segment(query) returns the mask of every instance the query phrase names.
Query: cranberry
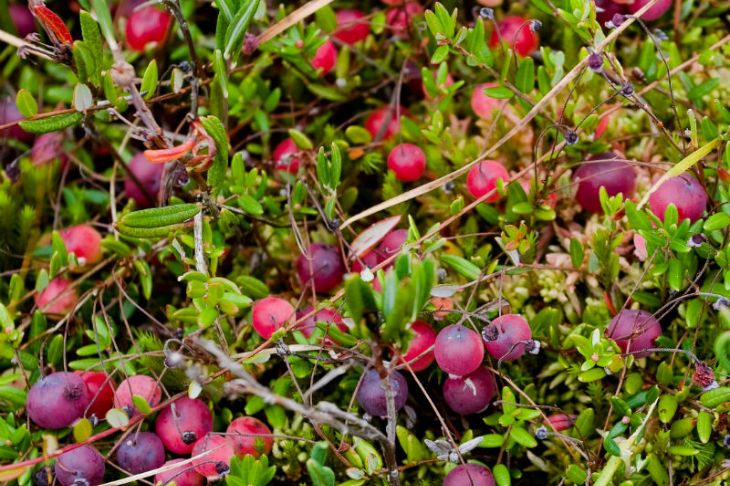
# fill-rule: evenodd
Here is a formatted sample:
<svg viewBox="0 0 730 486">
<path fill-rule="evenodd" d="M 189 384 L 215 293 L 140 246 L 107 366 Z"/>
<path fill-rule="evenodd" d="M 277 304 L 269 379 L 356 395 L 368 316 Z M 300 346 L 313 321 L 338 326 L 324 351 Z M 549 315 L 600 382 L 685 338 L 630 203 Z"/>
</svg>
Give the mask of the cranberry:
<svg viewBox="0 0 730 486">
<path fill-rule="evenodd" d="M 465 376 L 475 371 L 482 363 L 484 356 L 484 346 L 478 333 L 458 324 L 453 324 L 441 330 L 437 336 L 434 349 L 435 358 L 439 368 L 450 375 L 457 376 Z"/>
<path fill-rule="evenodd" d="M 527 346 L 532 339 L 531 330 L 528 323 L 521 315 L 515 314 L 505 314 L 493 320 L 483 331 L 483 336 L 487 352 L 494 358 L 503 361 L 513 361 L 518 359 L 525 353 Z"/>
<path fill-rule="evenodd" d="M 433 328 L 423 321 L 417 320 L 410 325 L 410 329 L 413 334 L 406 351 L 400 359 L 400 363 L 408 362 L 411 370 L 415 372 L 419 372 L 429 367 L 435 358 L 433 350 L 425 352 L 434 346 L 437 335 Z"/>
<path fill-rule="evenodd" d="M 151 407 L 155 407 L 160 403 L 162 392 L 160 387 L 154 378 L 144 375 L 133 375 L 121 382 L 116 391 L 114 399 L 115 407 L 124 409 L 131 415 L 138 415 L 139 413 L 134 406 L 133 400 L 133 396 L 137 395 L 145 399 Z"/>
<path fill-rule="evenodd" d="M 62 486 L 96 486 L 103 483 L 105 468 L 105 463 L 104 459 L 98 451 L 92 446 L 85 445 L 64 453 L 59 456 L 54 467 L 55 477 Z"/>
<path fill-rule="evenodd" d="M 386 10 L 386 22 L 395 36 L 404 37 L 408 35 L 408 29 L 412 22 L 413 18 L 423 13 L 423 8 L 420 4 L 413 2 L 408 2 L 403 5 Z"/>
<path fill-rule="evenodd" d="M 299 279 L 303 286 L 307 287 L 313 285 L 315 292 L 328 292 L 333 290 L 341 284 L 345 272 L 345 268 L 338 248 L 334 246 L 314 243 L 309 247 L 309 257 L 301 254 L 297 259 L 296 264 L 296 268 Z"/>
<path fill-rule="evenodd" d="M 154 206 L 161 187 L 164 168 L 164 164 L 153 164 L 145 157 L 143 153 L 137 153 L 130 161 L 128 165 L 128 170 L 138 179 L 139 185 L 129 174 L 125 179 L 124 186 L 127 196 L 133 199 L 138 207 L 143 208 Z"/>
<path fill-rule="evenodd" d="M 269 339 L 276 331 L 284 326 L 294 315 L 294 308 L 289 302 L 281 298 L 270 296 L 254 302 L 252 310 L 252 325 L 254 329 L 259 335 L 265 339 Z"/>
<path fill-rule="evenodd" d="M 268 426 L 259 420 L 253 417 L 240 417 L 233 420 L 226 430 L 228 439 L 232 442 L 235 454 L 239 456 L 251 455 L 257 457 L 268 454 L 271 450 L 273 445 L 273 437 L 271 431 Z"/>
<path fill-rule="evenodd" d="M 69 426 L 82 417 L 89 404 L 89 397 L 85 383 L 78 374 L 66 372 L 56 372 L 43 377 L 33 385 L 28 393 L 26 407 L 28 415 L 33 422 L 39 426 L 48 429 L 61 429 Z"/>
<path fill-rule="evenodd" d="M 228 473 L 230 462 L 235 453 L 232 441 L 226 437 L 219 435 L 208 433 L 194 444 L 192 452 L 192 456 L 194 457 L 208 451 L 214 451 L 203 457 L 193 460 L 193 464 L 197 473 L 203 475 L 210 481 L 215 481 Z"/>
<path fill-rule="evenodd" d="M 509 174 L 503 165 L 496 161 L 492 160 L 484 160 L 472 167 L 468 173 L 466 183 L 468 192 L 475 198 L 480 198 L 486 194 L 491 192 L 493 193 L 484 200 L 486 202 L 494 202 L 500 199 L 500 193 L 495 190 L 497 186 L 497 180 L 502 179 L 506 184 L 509 180 Z"/>
<path fill-rule="evenodd" d="M 98 231 L 88 224 L 83 224 L 62 229 L 59 233 L 66 247 L 67 253 L 74 253 L 80 265 L 91 264 L 96 263 L 101 260 L 102 253 L 101 250 L 101 236 Z"/>
<path fill-rule="evenodd" d="M 538 47 L 539 43 L 539 39 L 537 35 L 531 28 L 530 21 L 524 18 L 516 16 L 507 16 L 497 24 L 497 29 L 492 32 L 489 42 L 490 47 L 494 48 L 498 46 L 501 36 L 501 41 L 506 42 L 509 47 L 514 49 L 517 54 L 523 57 L 530 56 Z"/>
<path fill-rule="evenodd" d="M 688 218 L 692 223 L 703 216 L 708 201 L 708 197 L 704 188 L 696 178 L 687 172 L 678 176 L 670 178 L 663 183 L 649 198 L 649 206 L 652 212 L 663 221 L 665 212 L 669 204 L 674 204 L 677 209 L 680 222 Z"/>
<path fill-rule="evenodd" d="M 87 415 L 93 415 L 98 418 L 104 418 L 109 410 L 114 407 L 115 382 L 105 372 L 89 371 L 82 372 L 76 372 L 85 383 L 90 403 L 88 407 Z"/>
<path fill-rule="evenodd" d="M 670 8 L 674 4 L 673 0 L 658 0 L 655 4 L 646 11 L 641 17 L 642 20 L 647 21 L 653 21 L 662 17 Z M 635 0 L 631 3 L 627 3 L 628 10 L 633 14 L 637 12 L 647 4 L 650 0 Z"/>
<path fill-rule="evenodd" d="M 355 44 L 365 39 L 369 34 L 370 29 L 368 20 L 365 18 L 365 14 L 361 11 L 356 9 L 341 9 L 336 12 L 337 25 L 337 29 L 333 35 L 337 39 L 342 42 L 351 45 Z"/>
<path fill-rule="evenodd" d="M 645 351 L 654 347 L 656 339 L 662 335 L 661 325 L 651 313 L 641 310 L 633 310 L 627 309 L 620 312 L 612 319 L 606 331 L 606 336 L 615 342 L 624 353 L 629 352 L 637 357 L 645 357 L 652 353 Z"/>
<path fill-rule="evenodd" d="M 40 135 L 35 139 L 31 150 L 31 160 L 34 165 L 41 166 L 53 161 L 57 159 L 61 159 L 61 167 L 65 167 L 68 163 L 68 159 L 63 152 L 63 141 L 65 136 L 63 132 L 52 132 Z"/>
<path fill-rule="evenodd" d="M 550 425 L 555 431 L 560 432 L 569 429 L 574 425 L 576 417 L 571 415 L 563 414 L 554 414 L 547 417 L 546 425 Z"/>
<path fill-rule="evenodd" d="M 75 288 L 71 288 L 72 283 L 64 277 L 57 277 L 51 280 L 47 287 L 43 290 L 35 295 L 34 299 L 37 306 L 44 314 L 59 315 L 64 315 L 70 312 L 76 305 L 78 301 L 78 295 Z"/>
<path fill-rule="evenodd" d="M 386 417 L 388 413 L 387 410 L 386 381 L 382 379 L 376 370 L 369 370 L 363 376 L 357 392 L 357 399 L 360 406 L 367 414 L 377 417 Z M 396 412 L 404 406 L 407 400 L 408 394 L 408 387 L 407 382 L 402 374 L 396 371 L 391 371 L 387 379 L 394 397 L 394 407 Z"/>
<path fill-rule="evenodd" d="M 341 314 L 333 309 L 326 308 L 318 311 L 312 316 L 309 317 L 299 324 L 297 328 L 305 337 L 310 338 L 317 328 L 316 323 L 319 322 L 323 322 L 336 325 L 339 330 L 346 333 L 348 329 L 344 322 Z M 299 311 L 298 316 L 302 316 L 310 313 L 313 309 L 310 305 L 300 312 Z"/>
<path fill-rule="evenodd" d="M 480 84 L 473 89 L 471 97 L 471 108 L 478 117 L 487 120 L 492 120 L 494 111 L 500 111 L 503 109 L 507 102 L 506 100 L 500 100 L 489 96 L 485 93 L 485 89 L 497 86 L 499 84 L 495 82 L 490 82 L 488 83 Z"/>
<path fill-rule="evenodd" d="M 467 463 L 459 465 L 453 468 L 444 479 L 443 486 L 495 486 L 496 483 L 490 470 L 485 467 L 478 464 Z"/>
<path fill-rule="evenodd" d="M 614 196 L 620 193 L 626 198 L 632 197 L 634 192 L 636 175 L 634 168 L 627 162 L 621 159 L 612 151 L 590 157 L 588 162 L 584 163 L 575 171 L 574 178 L 578 183 L 576 198 L 579 205 L 584 209 L 592 213 L 601 214 L 602 210 L 599 193 L 601 187 L 604 187 L 609 196 Z"/>
<path fill-rule="evenodd" d="M 395 175 L 398 180 L 408 182 L 417 180 L 422 176 L 426 166 L 425 154 L 421 148 L 413 144 L 408 143 L 404 143 L 395 146 L 388 155 L 387 162 L 388 167 Z"/>
<path fill-rule="evenodd" d="M 352 271 L 359 273 L 363 271 L 365 267 L 371 269 L 378 265 L 384 258 L 382 254 L 381 255 L 377 249 L 368 252 L 353 262 L 352 267 Z"/>
<path fill-rule="evenodd" d="M 121 468 L 133 474 L 138 474 L 159 468 L 165 463 L 165 450 L 161 441 L 158 436 L 150 432 L 139 432 L 131 434 L 125 438 L 116 451 L 117 462 Z"/>
<path fill-rule="evenodd" d="M 381 254 L 381 262 L 395 254 L 399 253 L 402 247 L 406 242 L 408 234 L 408 230 L 404 229 L 396 229 L 387 234 L 380 243 L 377 250 L 379 256 Z"/>
<path fill-rule="evenodd" d="M 166 449 L 176 454 L 189 454 L 192 450 L 195 442 L 213 430 L 213 417 L 208 407 L 202 400 L 183 397 L 161 410 L 156 420 L 155 429 L 163 444 Z"/>
<path fill-rule="evenodd" d="M 17 33 L 19 37 L 23 38 L 30 34 L 36 32 L 36 28 L 33 16 L 26 5 L 16 4 L 12 4 L 9 8 L 9 14 Z"/>
<path fill-rule="evenodd" d="M 174 469 L 164 472 L 159 473 L 155 476 L 154 481 L 155 485 L 170 486 L 174 483 L 175 486 L 203 486 L 204 477 L 196 472 L 194 466 L 190 464 L 186 464 Z M 167 466 L 185 461 L 185 459 L 180 458 L 167 461 L 163 466 Z"/>
<path fill-rule="evenodd" d="M 627 13 L 626 6 L 622 3 L 618 3 L 613 0 L 595 0 L 596 12 L 596 20 L 603 26 L 612 19 L 614 15 Z"/>
<path fill-rule="evenodd" d="M 399 117 L 408 114 L 404 107 L 397 107 L 383 106 L 372 111 L 366 120 L 364 125 L 366 129 L 375 141 L 380 133 L 382 139 L 387 140 L 395 136 L 400 130 L 400 121 Z"/>
<path fill-rule="evenodd" d="M 148 44 L 153 43 L 161 43 L 165 37 L 172 20 L 171 14 L 152 6 L 149 6 L 135 11 L 129 16 L 126 26 L 126 36 L 127 42 L 130 48 L 139 52 L 143 52 Z"/>
<path fill-rule="evenodd" d="M 321 70 L 321 74 L 326 75 L 335 67 L 337 60 L 337 50 L 334 44 L 328 39 L 319 47 L 310 62 L 313 68 Z"/>
<path fill-rule="evenodd" d="M 285 171 L 296 174 L 301 164 L 301 159 L 295 155 L 300 152 L 293 139 L 287 138 L 278 144 L 275 148 L 273 154 L 273 159 L 276 170 Z"/>
<path fill-rule="evenodd" d="M 464 415 L 476 414 L 485 410 L 494 398 L 497 392 L 497 385 L 494 376 L 490 371 L 483 367 L 479 367 L 473 372 L 463 377 L 449 378 L 444 381 L 443 388 L 443 393 L 444 399 L 451 410 L 459 414 Z"/>
</svg>

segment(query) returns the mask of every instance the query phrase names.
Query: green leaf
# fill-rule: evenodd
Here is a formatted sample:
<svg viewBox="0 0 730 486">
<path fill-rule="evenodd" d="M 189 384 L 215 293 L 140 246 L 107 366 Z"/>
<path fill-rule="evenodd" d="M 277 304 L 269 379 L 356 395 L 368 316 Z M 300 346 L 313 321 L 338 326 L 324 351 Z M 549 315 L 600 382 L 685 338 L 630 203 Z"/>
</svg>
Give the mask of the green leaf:
<svg viewBox="0 0 730 486">
<path fill-rule="evenodd" d="M 90 421 L 86 418 L 80 418 L 74 423 L 73 428 L 73 432 L 74 440 L 78 443 L 83 442 L 91 436 L 93 432 L 93 427 Z"/>
<path fill-rule="evenodd" d="M 372 141 L 372 137 L 370 133 L 364 128 L 360 126 L 356 125 L 351 125 L 345 129 L 345 137 L 353 143 L 359 145 L 366 145 Z"/>
<path fill-rule="evenodd" d="M 148 65 L 144 73 L 140 89 L 144 96 L 144 99 L 151 99 L 156 93 L 159 80 L 157 63 L 154 58 Z"/>
<path fill-rule="evenodd" d="M 667 424 L 671 422 L 675 414 L 678 407 L 677 400 L 674 395 L 664 394 L 660 399 L 658 406 L 658 414 L 660 419 L 663 423 Z"/>
<path fill-rule="evenodd" d="M 497 485 L 498 486 L 511 486 L 511 478 L 509 470 L 504 464 L 497 464 L 492 468 L 492 472 Z"/>
<path fill-rule="evenodd" d="M 522 427 L 518 426 L 514 426 L 510 431 L 510 437 L 516 442 L 521 445 L 527 448 L 531 448 L 537 446 L 537 442 L 533 435 L 528 432 L 527 430 Z"/>
<path fill-rule="evenodd" d="M 570 243 L 570 250 L 571 262 L 575 268 L 581 268 L 584 257 L 584 252 L 583 247 L 580 241 L 576 238 L 571 238 Z"/>
<path fill-rule="evenodd" d="M 16 98 L 16 105 L 20 113 L 25 117 L 30 117 L 36 115 L 38 112 L 38 106 L 37 102 L 31 93 L 22 87 L 17 93 Z"/>
<path fill-rule="evenodd" d="M 700 402 L 705 406 L 709 408 L 715 408 L 725 403 L 730 402 L 730 387 L 725 386 L 710 390 L 702 394 L 700 398 Z"/>
<path fill-rule="evenodd" d="M 518 89 L 524 93 L 530 93 L 534 88 L 535 79 L 534 68 L 534 60 L 530 57 L 526 57 L 521 60 L 517 71 L 515 84 Z"/>
<path fill-rule="evenodd" d="M 215 190 L 221 190 L 225 180 L 225 176 L 228 166 L 229 143 L 226 129 L 220 119 L 212 115 L 201 117 L 199 118 L 208 135 L 212 137 L 215 143 L 216 151 L 215 158 L 212 166 L 209 168 L 207 178 L 208 185 Z"/>
<path fill-rule="evenodd" d="M 730 216 L 724 213 L 716 213 L 709 217 L 704 223 L 703 228 L 705 232 L 709 232 L 723 229 L 730 225 Z"/>
<path fill-rule="evenodd" d="M 106 414 L 106 420 L 111 427 L 118 428 L 125 428 L 129 423 L 129 418 L 126 412 L 121 409 L 115 408 L 111 408 Z"/>
<path fill-rule="evenodd" d="M 200 206 L 194 203 L 186 203 L 169 206 L 145 209 L 131 212 L 124 215 L 118 220 L 118 224 L 123 224 L 128 227 L 143 228 L 158 228 L 185 222 L 189 220 L 201 211 Z"/>
<path fill-rule="evenodd" d="M 223 52 L 224 59 L 228 60 L 233 64 L 235 64 L 242 48 L 244 40 L 245 34 L 252 19 L 258 8 L 260 0 L 243 0 L 243 4 L 231 21 L 226 31 Z"/>
<path fill-rule="evenodd" d="M 514 93 L 508 88 L 504 86 L 495 86 L 491 87 L 484 88 L 484 93 L 488 96 L 492 98 L 499 99 L 510 99 L 514 97 Z"/>
<path fill-rule="evenodd" d="M 306 463 L 310 478 L 309 478 L 312 482 L 313 486 L 335 486 L 335 472 L 330 468 L 322 465 L 313 459 L 309 459 Z"/>
<path fill-rule="evenodd" d="M 705 411 L 701 411 L 698 413 L 696 427 L 699 439 L 704 444 L 708 443 L 712 433 L 712 427 L 713 415 Z"/>
<path fill-rule="evenodd" d="M 306 150 L 310 150 L 313 149 L 313 143 L 305 134 L 298 130 L 294 129 L 289 129 L 288 132 L 290 136 L 293 140 L 298 148 Z"/>
<path fill-rule="evenodd" d="M 589 370 L 583 372 L 578 375 L 578 379 L 580 382 L 587 383 L 593 382 L 605 378 L 606 374 L 603 368 L 596 367 Z"/>
<path fill-rule="evenodd" d="M 113 24 L 110 12 L 111 11 L 106 0 L 91 0 L 91 4 L 99 24 L 101 31 L 109 46 L 113 48 L 117 45 L 114 35 L 114 31 Z"/>
<path fill-rule="evenodd" d="M 58 131 L 62 130 L 80 123 L 83 118 L 83 114 L 75 111 L 74 113 L 55 115 L 34 120 L 19 121 L 19 124 L 22 129 L 33 134 L 40 134 Z"/>
<path fill-rule="evenodd" d="M 152 410 L 149 404 L 145 398 L 139 395 L 134 394 L 132 398 L 133 404 L 136 409 L 141 413 L 145 415 L 151 414 Z"/>
<path fill-rule="evenodd" d="M 220 49 L 216 49 L 214 52 L 213 65 L 216 80 L 220 83 L 221 90 L 224 98 L 228 100 L 228 67 L 226 62 Z"/>
<path fill-rule="evenodd" d="M 94 61 L 93 70 L 88 73 L 91 80 L 97 86 L 101 84 L 101 72 L 103 57 L 103 46 L 102 37 L 99 29 L 99 25 L 88 12 L 82 10 L 80 13 L 80 22 L 84 44 L 89 50 Z"/>
<path fill-rule="evenodd" d="M 654 483 L 660 486 L 665 486 L 669 484 L 669 478 L 667 472 L 667 468 L 655 454 L 651 452 L 646 459 L 647 469 Z"/>
<path fill-rule="evenodd" d="M 482 271 L 476 265 L 465 259 L 455 255 L 445 254 L 441 256 L 441 261 L 461 275 L 471 281 L 478 279 Z"/>
</svg>

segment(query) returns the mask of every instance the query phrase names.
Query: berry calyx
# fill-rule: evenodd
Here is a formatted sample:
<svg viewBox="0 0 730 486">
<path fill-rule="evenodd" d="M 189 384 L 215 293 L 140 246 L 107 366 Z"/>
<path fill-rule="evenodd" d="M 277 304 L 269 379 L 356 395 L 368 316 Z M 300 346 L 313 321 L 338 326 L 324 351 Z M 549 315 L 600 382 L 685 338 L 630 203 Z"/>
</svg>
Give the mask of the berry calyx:
<svg viewBox="0 0 730 486">
<path fill-rule="evenodd" d="M 406 182 L 416 181 L 422 176 L 426 166 L 426 161 L 425 154 L 421 148 L 413 144 L 408 143 L 404 143 L 395 146 L 390 152 L 387 159 L 388 168 L 393 172 L 398 180 Z"/>
<path fill-rule="evenodd" d="M 435 343 L 434 352 L 436 361 L 440 369 L 452 376 L 465 376 L 475 371 L 482 363 L 484 356 L 484 346 L 478 333 L 459 324 L 453 324 L 441 330 L 438 334 Z"/>
<path fill-rule="evenodd" d="M 295 314 L 293 306 L 287 301 L 281 298 L 270 296 L 254 302 L 252 310 L 252 325 L 255 331 L 264 339 L 269 339 L 274 333 L 285 325 Z"/>
<path fill-rule="evenodd" d="M 468 192 L 475 198 L 480 198 L 486 194 L 492 192 L 492 194 L 483 200 L 486 202 L 494 202 L 500 199 L 501 196 L 497 190 L 497 180 L 500 179 L 506 184 L 509 180 L 509 174 L 505 167 L 497 161 L 491 160 L 484 160 L 472 167 L 468 173 L 466 183 Z"/>
<path fill-rule="evenodd" d="M 172 19 L 170 14 L 153 6 L 149 6 L 136 10 L 129 16 L 126 26 L 126 37 L 127 43 L 131 49 L 139 52 L 143 52 L 148 44 L 155 43 L 159 44 L 164 40 Z"/>
</svg>

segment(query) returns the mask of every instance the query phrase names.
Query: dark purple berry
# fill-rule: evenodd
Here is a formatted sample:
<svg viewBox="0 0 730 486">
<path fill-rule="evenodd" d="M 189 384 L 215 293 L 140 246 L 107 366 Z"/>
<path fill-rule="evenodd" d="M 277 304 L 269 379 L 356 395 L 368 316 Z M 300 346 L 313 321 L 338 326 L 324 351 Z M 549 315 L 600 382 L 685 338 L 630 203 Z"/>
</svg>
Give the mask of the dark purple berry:
<svg viewBox="0 0 730 486">
<path fill-rule="evenodd" d="M 120 467 L 133 474 L 138 474 L 158 468 L 164 464 L 165 460 L 165 449 L 159 437 L 153 433 L 149 432 L 140 432 L 128 435 L 123 441 L 117 450 L 116 455 L 117 461 Z"/>
<path fill-rule="evenodd" d="M 105 464 L 104 459 L 98 451 L 92 446 L 82 446 L 62 454 L 58 458 L 54 468 L 56 478 L 62 486 L 95 486 L 101 484 L 103 481 L 105 470 Z"/>
<path fill-rule="evenodd" d="M 90 401 L 85 383 L 79 375 L 67 372 L 58 372 L 47 375 L 34 384 L 28 394 L 26 408 L 29 416 L 34 423 L 41 427 L 48 429 L 61 429 L 69 426 L 83 415 Z"/>
<path fill-rule="evenodd" d="M 382 379 L 376 370 L 371 370 L 366 372 L 361 381 L 360 386 L 357 392 L 357 400 L 363 410 L 371 416 L 382 417 L 387 416 L 386 381 Z M 406 381 L 402 374 L 396 371 L 391 371 L 388 380 L 391 390 L 394 395 L 394 404 L 396 412 L 402 408 L 405 404 L 408 396 L 408 386 Z"/>
</svg>

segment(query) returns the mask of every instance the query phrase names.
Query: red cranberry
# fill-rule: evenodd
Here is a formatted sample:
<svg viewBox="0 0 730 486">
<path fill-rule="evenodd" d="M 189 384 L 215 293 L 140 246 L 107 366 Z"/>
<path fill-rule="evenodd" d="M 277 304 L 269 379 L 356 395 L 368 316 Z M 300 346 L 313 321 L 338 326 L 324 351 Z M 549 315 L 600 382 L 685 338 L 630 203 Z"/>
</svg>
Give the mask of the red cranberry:
<svg viewBox="0 0 730 486">
<path fill-rule="evenodd" d="M 443 486 L 495 486 L 496 484 L 493 476 L 490 470 L 485 467 L 478 464 L 467 463 L 459 465 L 452 469 L 444 479 Z"/>
<path fill-rule="evenodd" d="M 337 39 L 342 42 L 351 45 L 355 44 L 365 39 L 369 34 L 370 29 L 368 20 L 365 18 L 365 14 L 361 11 L 356 9 L 341 9 L 336 12 L 337 25 L 337 29 L 333 35 Z"/>
<path fill-rule="evenodd" d="M 529 20 L 516 16 L 507 16 L 497 24 L 497 29 L 492 32 L 489 43 L 490 47 L 494 48 L 498 46 L 500 39 L 509 46 L 514 49 L 517 54 L 523 57 L 530 56 L 538 47 L 539 43 L 539 39 L 536 33 L 532 31 Z"/>
<path fill-rule="evenodd" d="M 671 8 L 674 3 L 673 0 L 658 0 L 655 4 L 646 11 L 641 17 L 642 20 L 647 21 L 653 21 L 660 18 Z M 650 1 L 648 0 L 635 0 L 627 5 L 628 10 L 633 14 L 637 13 L 642 8 Z"/>
<path fill-rule="evenodd" d="M 627 309 L 620 312 L 612 319 L 606 331 L 606 336 L 615 342 L 624 353 L 630 352 L 637 357 L 644 357 L 652 353 L 645 350 L 655 347 L 655 342 L 658 337 L 662 335 L 661 325 L 651 313 L 641 310 L 633 310 Z"/>
<path fill-rule="evenodd" d="M 12 4 L 9 8 L 10 17 L 15 27 L 18 36 L 22 38 L 37 31 L 33 17 L 26 5 Z"/>
<path fill-rule="evenodd" d="M 276 170 L 285 171 L 296 174 L 301 164 L 301 159 L 295 155 L 299 153 L 300 151 L 293 139 L 287 138 L 278 144 L 275 148 L 273 154 L 273 159 Z"/>
<path fill-rule="evenodd" d="M 61 315 L 65 315 L 73 309 L 78 301 L 78 295 L 75 288 L 71 288 L 71 282 L 63 277 L 57 277 L 51 280 L 47 287 L 42 291 L 36 294 L 34 298 L 35 303 L 44 314 Z"/>
<path fill-rule="evenodd" d="M 451 410 L 459 414 L 464 415 L 476 414 L 485 410 L 492 401 L 497 393 L 497 384 L 493 374 L 484 367 L 480 367 L 467 376 L 454 378 L 449 378 L 444 381 L 443 388 L 443 393 L 444 399 Z"/>
<path fill-rule="evenodd" d="M 415 372 L 419 372 L 428 368 L 433 362 L 435 358 L 433 350 L 425 352 L 434 346 L 437 335 L 433 328 L 423 321 L 417 320 L 410 325 L 410 329 L 413 334 L 413 336 L 409 342 L 406 351 L 400 359 L 400 363 L 408 362 L 411 370 Z"/>
<path fill-rule="evenodd" d="M 252 309 L 252 325 L 254 329 L 259 335 L 265 339 L 269 339 L 274 333 L 285 325 L 294 315 L 294 308 L 289 302 L 281 298 L 269 296 L 255 302 Z"/>
<path fill-rule="evenodd" d="M 131 415 L 138 415 L 139 413 L 135 407 L 133 401 L 133 396 L 137 395 L 143 398 L 152 407 L 157 406 L 160 402 L 162 394 L 161 389 L 156 380 L 151 377 L 144 375 L 133 375 L 121 382 L 115 392 L 114 401 L 115 407 L 124 409 Z"/>
<path fill-rule="evenodd" d="M 404 143 L 395 146 L 388 155 L 387 162 L 388 167 L 395 175 L 397 180 L 408 182 L 417 180 L 422 176 L 426 166 L 425 154 L 421 148 L 413 144 L 408 143 Z"/>
<path fill-rule="evenodd" d="M 352 271 L 359 273 L 363 271 L 365 267 L 372 269 L 380 263 L 384 259 L 377 249 L 370 251 L 353 262 L 352 267 Z"/>
<path fill-rule="evenodd" d="M 408 230 L 404 229 L 396 229 L 387 234 L 380 243 L 377 249 L 377 254 L 380 255 L 382 261 L 400 252 L 407 239 L 408 234 Z"/>
<path fill-rule="evenodd" d="M 25 119 L 18 110 L 14 101 L 10 98 L 0 99 L 0 125 L 6 124 Z M 3 143 L 1 139 L 7 138 L 15 139 L 27 143 L 31 141 L 34 136 L 22 129 L 18 124 L 9 128 L 0 130 L 0 143 Z"/>
<path fill-rule="evenodd" d="M 423 13 L 423 8 L 419 3 L 409 2 L 403 5 L 386 10 L 386 22 L 395 36 L 404 37 L 408 35 L 408 29 L 412 22 L 413 18 Z"/>
<path fill-rule="evenodd" d="M 387 140 L 395 136 L 400 130 L 400 116 L 406 116 L 407 110 L 402 107 L 397 107 L 383 106 L 372 111 L 366 120 L 364 125 L 366 129 L 375 141 L 380 133 L 383 140 Z"/>
<path fill-rule="evenodd" d="M 475 198 L 479 198 L 490 192 L 495 191 L 483 201 L 488 202 L 494 202 L 500 199 L 500 193 L 495 190 L 497 186 L 497 180 L 502 179 L 506 184 L 509 180 L 509 174 L 503 165 L 496 161 L 492 160 L 485 160 L 480 162 L 471 168 L 468 174 L 466 183 L 469 193 Z"/>
<path fill-rule="evenodd" d="M 314 243 L 309 247 L 309 257 L 301 255 L 297 258 L 296 265 L 297 272 L 299 279 L 303 286 L 307 287 L 313 285 L 315 292 L 328 292 L 333 290 L 341 284 L 345 271 L 344 265 L 338 248 L 334 246 Z"/>
<path fill-rule="evenodd" d="M 547 417 L 546 425 L 550 425 L 555 431 L 560 432 L 569 429 L 574 425 L 576 417 L 571 415 L 563 414 L 554 414 Z"/>
<path fill-rule="evenodd" d="M 128 165 L 129 171 L 136 176 L 139 184 L 129 175 L 125 179 L 124 186 L 126 194 L 135 201 L 138 207 L 145 208 L 155 205 L 156 199 L 161 187 L 164 168 L 164 164 L 153 164 L 145 157 L 143 153 L 137 153 L 130 161 Z"/>
<path fill-rule="evenodd" d="M 87 415 L 93 415 L 100 419 L 105 417 L 108 410 L 114 407 L 115 382 L 105 372 L 89 371 L 82 372 L 76 372 L 85 383 L 90 404 L 88 408 Z"/>
<path fill-rule="evenodd" d="M 574 178 L 578 183 L 576 198 L 579 205 L 584 209 L 592 213 L 601 214 L 602 210 L 599 193 L 600 187 L 604 187 L 609 196 L 614 196 L 620 193 L 626 198 L 632 197 L 634 192 L 636 175 L 634 168 L 627 162 L 621 159 L 613 152 L 607 152 L 592 157 L 575 171 Z"/>
<path fill-rule="evenodd" d="M 213 430 L 213 417 L 208 407 L 202 400 L 183 397 L 161 410 L 155 424 L 155 429 L 165 448 L 173 453 L 182 455 L 191 453 L 195 442 Z"/>
<path fill-rule="evenodd" d="M 268 426 L 259 420 L 253 417 L 240 417 L 233 420 L 226 430 L 228 439 L 232 442 L 235 454 L 239 456 L 251 455 L 255 457 L 268 454 L 271 450 L 273 445 L 273 438 L 272 433 Z"/>
<path fill-rule="evenodd" d="M 337 60 L 337 50 L 334 44 L 328 39 L 320 46 L 312 58 L 310 62 L 313 68 L 320 70 L 322 75 L 326 75 L 335 67 Z"/>
<path fill-rule="evenodd" d="M 323 322 L 336 325 L 339 330 L 346 333 L 348 329 L 344 322 L 341 314 L 333 309 L 325 308 L 318 311 L 312 316 L 309 317 L 299 324 L 297 328 L 305 337 L 310 338 L 317 328 L 317 322 Z M 297 314 L 302 316 L 310 313 L 313 309 L 310 305 Z"/>
<path fill-rule="evenodd" d="M 437 336 L 434 349 L 435 359 L 440 369 L 452 376 L 458 377 L 468 375 L 476 370 L 481 365 L 484 355 L 484 346 L 478 333 L 458 324 L 453 324 L 441 330 Z"/>
<path fill-rule="evenodd" d="M 121 468 L 133 474 L 138 474 L 159 468 L 165 463 L 165 450 L 159 437 L 153 433 L 149 432 L 138 432 L 129 435 L 125 438 L 116 451 L 117 462 Z"/>
<path fill-rule="evenodd" d="M 193 464 L 197 473 L 203 475 L 210 481 L 214 481 L 226 475 L 229 471 L 230 462 L 235 453 L 232 441 L 226 437 L 209 433 L 196 442 L 191 453 L 193 457 L 200 455 L 205 452 L 214 451 L 203 457 L 193 460 Z"/>
<path fill-rule="evenodd" d="M 708 201 L 708 197 L 704 188 L 696 178 L 689 173 L 685 173 L 667 180 L 649 197 L 649 206 L 652 212 L 663 221 L 664 219 L 665 211 L 670 204 L 674 204 L 677 209 L 680 222 L 688 218 L 692 223 L 703 216 Z"/>
<path fill-rule="evenodd" d="M 530 340 L 532 339 L 531 330 L 526 320 L 521 315 L 515 314 L 505 314 L 493 320 L 484 330 L 483 335 L 487 352 L 494 358 L 503 361 L 513 361 L 519 359 L 525 352 Z"/>
<path fill-rule="evenodd" d="M 59 233 L 66 247 L 67 253 L 74 253 L 80 265 L 91 264 L 96 263 L 101 260 L 102 255 L 101 244 L 101 236 L 98 231 L 88 224 L 83 224 L 62 229 Z"/>
<path fill-rule="evenodd" d="M 153 43 L 161 43 L 165 37 L 172 20 L 171 14 L 152 6 L 150 6 L 135 11 L 129 16 L 126 26 L 126 36 L 127 42 L 130 48 L 139 52 L 143 52 L 148 44 Z"/>
<path fill-rule="evenodd" d="M 473 89 L 471 97 L 471 107 L 475 114 L 479 117 L 486 120 L 491 120 L 495 111 L 501 111 L 508 101 L 504 100 L 500 100 L 487 95 L 484 90 L 499 85 L 495 82 L 490 82 L 488 83 L 480 84 Z"/>
<path fill-rule="evenodd" d="M 175 486 L 203 486 L 204 477 L 195 471 L 195 467 L 191 464 L 187 464 L 165 472 L 158 473 L 154 479 L 155 485 L 166 486 L 170 486 L 174 483 Z M 185 459 L 179 458 L 167 461 L 163 466 L 167 466 L 185 461 Z"/>
</svg>

